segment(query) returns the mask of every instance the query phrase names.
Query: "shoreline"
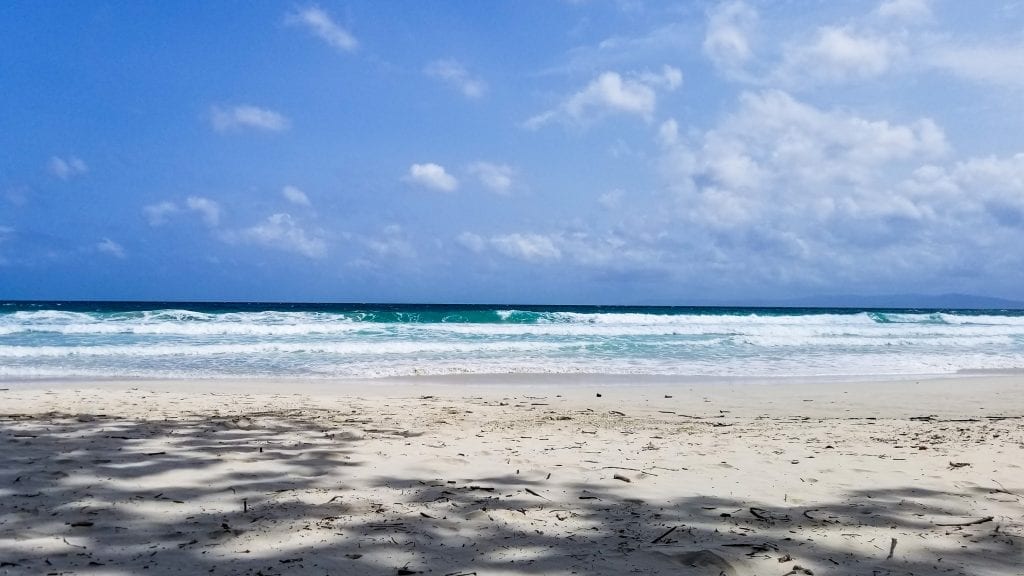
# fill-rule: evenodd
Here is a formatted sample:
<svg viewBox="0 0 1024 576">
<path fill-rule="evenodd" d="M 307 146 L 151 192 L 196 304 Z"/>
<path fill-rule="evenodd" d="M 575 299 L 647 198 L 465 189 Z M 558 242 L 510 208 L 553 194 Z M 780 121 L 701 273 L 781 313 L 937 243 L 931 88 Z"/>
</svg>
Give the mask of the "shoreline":
<svg viewBox="0 0 1024 576">
<path fill-rule="evenodd" d="M 572 407 L 584 406 L 600 395 L 604 404 L 622 403 L 632 407 L 650 409 L 685 406 L 701 411 L 723 409 L 744 415 L 839 417 L 862 416 L 901 418 L 930 414 L 947 416 L 993 414 L 997 412 L 1013 415 L 1024 414 L 1024 372 L 1020 373 L 978 373 L 943 376 L 824 380 L 795 378 L 681 378 L 665 376 L 516 374 L 395 377 L 376 379 L 164 379 L 144 380 L 116 378 L 102 381 L 79 379 L 5 382 L 0 387 L 0 407 L 31 406 L 44 392 L 52 397 L 89 392 L 101 397 L 132 390 L 183 396 L 252 396 L 267 400 L 288 396 L 313 404 L 353 397 L 370 399 L 436 397 L 457 400 L 473 397 L 491 400 L 526 394 L 551 396 Z"/>
<path fill-rule="evenodd" d="M 966 369 L 953 372 L 854 374 L 834 374 L 724 375 L 579 372 L 498 372 L 391 375 L 383 376 L 314 376 L 258 375 L 249 377 L 233 376 L 63 376 L 16 376 L 0 377 L 0 384 L 28 385 L 41 384 L 129 382 L 180 382 L 184 381 L 221 382 L 277 382 L 349 384 L 357 383 L 362 384 L 405 382 L 409 381 L 453 383 L 495 383 L 505 385 L 520 384 L 522 380 L 560 383 L 598 380 L 620 384 L 630 383 L 634 381 L 657 383 L 706 384 L 736 383 L 823 382 L 849 383 L 879 381 L 938 380 L 951 378 L 998 377 L 1024 377 L 1024 367 L 1017 368 Z"/>
</svg>

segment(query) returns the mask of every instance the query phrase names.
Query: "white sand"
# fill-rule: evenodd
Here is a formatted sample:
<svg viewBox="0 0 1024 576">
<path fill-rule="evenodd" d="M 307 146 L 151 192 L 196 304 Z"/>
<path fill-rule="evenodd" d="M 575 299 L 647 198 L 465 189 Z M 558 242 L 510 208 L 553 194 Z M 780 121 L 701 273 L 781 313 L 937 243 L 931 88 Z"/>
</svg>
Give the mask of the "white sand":
<svg viewBox="0 0 1024 576">
<path fill-rule="evenodd" d="M 1024 376 L 1006 375 L 913 382 L 684 382 L 661 379 L 539 377 L 405 380 L 369 382 L 81 382 L 0 384 L 0 449 L 0 574 L 522 574 L 964 574 L 1024 574 Z"/>
</svg>

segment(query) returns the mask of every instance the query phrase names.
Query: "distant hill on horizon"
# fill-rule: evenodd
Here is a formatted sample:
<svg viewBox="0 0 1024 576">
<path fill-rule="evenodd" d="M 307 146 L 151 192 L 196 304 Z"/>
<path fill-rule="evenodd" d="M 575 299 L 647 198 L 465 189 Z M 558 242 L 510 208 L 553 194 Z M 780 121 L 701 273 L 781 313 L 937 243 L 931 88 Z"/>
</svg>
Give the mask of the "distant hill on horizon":
<svg viewBox="0 0 1024 576">
<path fill-rule="evenodd" d="M 641 306 L 758 307 L 799 308 L 919 309 L 1009 310 L 1024 310 L 1024 301 L 971 294 L 952 293 L 940 294 L 924 294 L 908 293 L 903 294 L 863 295 L 854 294 L 816 295 L 791 298 L 762 299 L 700 300 L 679 301 L 675 302 L 655 301 L 642 302 L 634 305 Z"/>
<path fill-rule="evenodd" d="M 1024 302 L 1002 298 L 965 294 L 950 293 L 937 295 L 917 294 L 872 295 L 821 295 L 765 302 L 758 305 L 793 307 L 867 308 L 927 308 L 950 309 L 1024 309 Z"/>
</svg>

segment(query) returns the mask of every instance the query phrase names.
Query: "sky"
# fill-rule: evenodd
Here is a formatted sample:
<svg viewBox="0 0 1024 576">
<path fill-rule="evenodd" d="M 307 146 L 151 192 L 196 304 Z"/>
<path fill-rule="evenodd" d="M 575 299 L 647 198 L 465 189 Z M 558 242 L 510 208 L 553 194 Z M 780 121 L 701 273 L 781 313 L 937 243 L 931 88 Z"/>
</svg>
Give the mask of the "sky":
<svg viewBox="0 0 1024 576">
<path fill-rule="evenodd" d="M 836 294 L 970 293 L 1024 301 L 1024 2 L 1004 0 L 761 1 L 529 0 L 510 2 L 77 2 L 7 2 L 0 14 L 0 298 L 398 302 L 670 304 L 735 303 Z"/>
</svg>

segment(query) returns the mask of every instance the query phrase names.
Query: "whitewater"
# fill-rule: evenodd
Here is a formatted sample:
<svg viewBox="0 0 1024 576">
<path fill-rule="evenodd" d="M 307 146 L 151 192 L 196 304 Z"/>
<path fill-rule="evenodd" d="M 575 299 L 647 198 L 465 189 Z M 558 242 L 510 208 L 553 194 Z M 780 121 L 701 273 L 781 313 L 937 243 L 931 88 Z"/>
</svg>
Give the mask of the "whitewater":
<svg viewBox="0 0 1024 576">
<path fill-rule="evenodd" d="M 64 378 L 377 378 L 393 376 L 472 374 L 627 374 L 697 377 L 880 377 L 896 375 L 944 375 L 975 371 L 1024 370 L 1024 312 L 1017 310 L 912 310 L 656 307 L 373 305 L 75 302 L 4 302 L 0 304 L 0 380 Z"/>
</svg>

